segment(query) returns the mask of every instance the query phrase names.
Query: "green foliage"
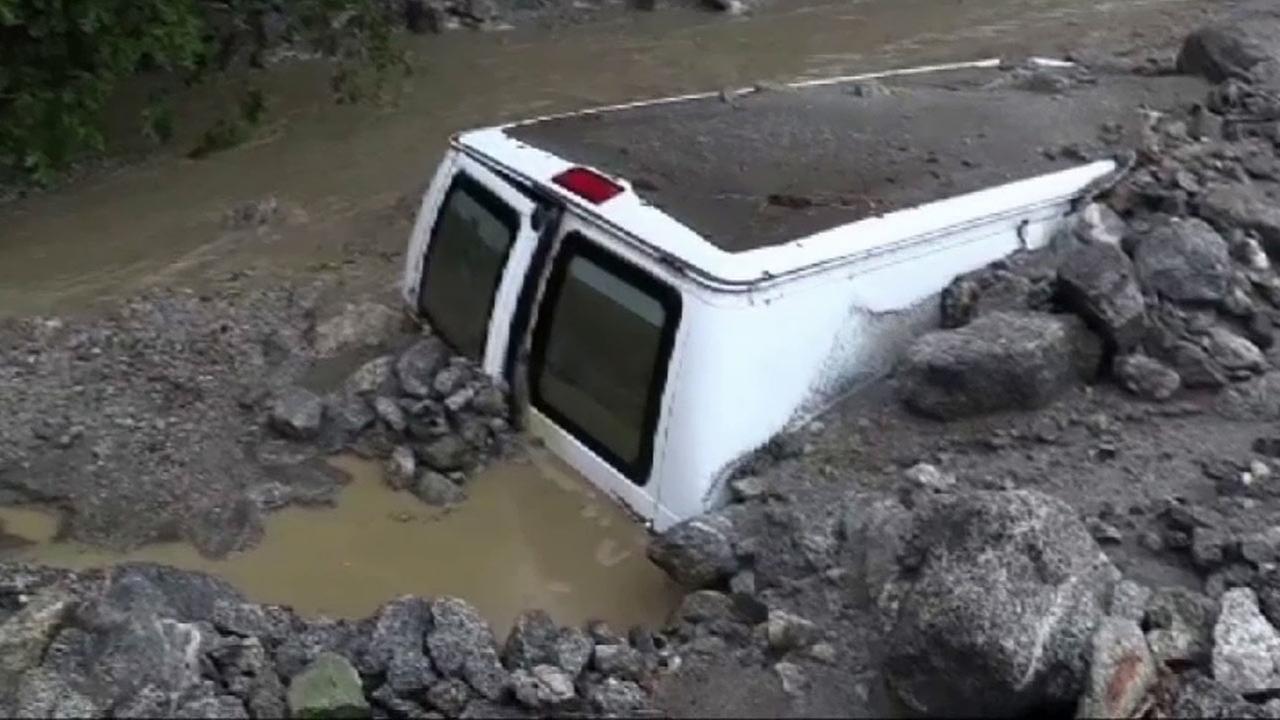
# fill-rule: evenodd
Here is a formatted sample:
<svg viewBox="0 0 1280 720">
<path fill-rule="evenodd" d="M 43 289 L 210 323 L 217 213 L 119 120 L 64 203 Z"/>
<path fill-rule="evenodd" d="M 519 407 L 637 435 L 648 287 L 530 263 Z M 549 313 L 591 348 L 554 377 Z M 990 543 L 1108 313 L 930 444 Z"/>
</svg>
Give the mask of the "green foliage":
<svg viewBox="0 0 1280 720">
<path fill-rule="evenodd" d="M 391 3 L 381 0 L 0 0 L 0 165 L 15 168 L 38 182 L 48 182 L 77 157 L 103 148 L 102 119 L 104 105 L 121 83 L 144 72 L 167 74 L 190 85 L 231 70 L 261 68 L 270 49 L 285 44 L 314 49 L 336 59 L 335 90 L 342 101 L 357 99 L 369 88 L 379 91 L 388 71 L 404 65 L 392 45 Z M 243 141 L 250 127 L 260 122 L 266 103 L 260 91 L 249 89 L 234 116 L 221 119 L 205 134 L 196 154 L 206 154 Z M 159 142 L 173 136 L 174 113 L 168 97 L 158 97 L 141 113 L 142 132 Z"/>
</svg>

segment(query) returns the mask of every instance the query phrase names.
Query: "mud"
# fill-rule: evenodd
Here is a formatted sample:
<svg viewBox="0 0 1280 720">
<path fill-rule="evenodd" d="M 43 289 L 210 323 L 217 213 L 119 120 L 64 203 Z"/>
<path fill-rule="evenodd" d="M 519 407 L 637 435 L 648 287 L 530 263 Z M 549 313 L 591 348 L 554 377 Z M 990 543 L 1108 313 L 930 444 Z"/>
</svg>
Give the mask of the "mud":
<svg viewBox="0 0 1280 720">
<path fill-rule="evenodd" d="M 640 195 L 723 249 L 734 253 L 784 243 L 846 223 L 1107 158 L 1137 142 L 1143 108 L 1160 108 L 1206 88 L 1204 82 L 1188 77 L 1149 78 L 1036 68 L 1001 70 L 952 70 L 917 78 L 906 77 L 805 88 L 778 87 L 617 112 L 549 120 L 510 129 L 511 136 L 575 162 L 597 167 L 632 181 Z"/>
<path fill-rule="evenodd" d="M 304 614 L 357 619 L 371 614 L 388 599 L 405 595 L 466 597 L 495 628 L 508 628 L 523 609 L 542 608 L 560 624 L 577 625 L 601 619 L 616 627 L 661 626 L 679 597 L 676 586 L 645 557 L 646 531 L 545 450 L 531 449 L 527 455 L 491 467 L 468 483 L 469 501 L 457 510 L 428 508 L 407 492 L 396 492 L 385 486 L 380 465 L 346 456 L 333 463 L 353 477 L 331 509 L 288 508 L 267 518 L 262 544 L 219 561 L 205 558 L 187 543 L 156 543 L 128 553 L 111 553 L 80 543 L 55 540 L 57 517 L 34 509 L 0 509 L 4 532 L 33 544 L 0 554 L 0 559 L 78 570 L 134 562 L 151 562 L 218 575 L 257 602 L 287 605 Z"/>
</svg>

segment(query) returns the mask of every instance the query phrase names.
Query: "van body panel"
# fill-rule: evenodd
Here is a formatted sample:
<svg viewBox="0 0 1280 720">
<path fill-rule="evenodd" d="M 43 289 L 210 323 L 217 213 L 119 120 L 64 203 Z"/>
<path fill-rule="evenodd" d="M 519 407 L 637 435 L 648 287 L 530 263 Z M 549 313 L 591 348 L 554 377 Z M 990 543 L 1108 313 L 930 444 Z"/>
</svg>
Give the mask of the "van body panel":
<svg viewBox="0 0 1280 720">
<path fill-rule="evenodd" d="M 1020 249 L 1045 246 L 1083 192 L 1116 169 L 1113 161 L 1095 162 L 861 220 L 779 244 L 738 253 L 723 251 L 660 209 L 641 200 L 628 179 L 593 168 L 623 186 L 625 192 L 599 204 L 589 203 L 553 182 L 573 162 L 514 139 L 499 126 L 458 135 L 427 190 L 410 242 L 402 290 L 407 306 L 416 310 L 434 225 L 449 189 L 460 172 L 480 182 L 518 212 L 519 229 L 496 289 L 482 361 L 486 373 L 503 378 L 510 349 L 537 347 L 534 337 L 553 311 L 548 292 L 559 258 L 571 261 L 565 238 L 576 235 L 634 271 L 663 284 L 679 297 L 679 309 L 658 392 L 645 478 L 632 477 L 592 439 L 559 422 L 533 397 L 518 397 L 528 430 L 590 481 L 660 531 L 724 501 L 726 480 L 741 460 L 780 431 L 797 428 L 858 386 L 887 373 L 906 343 L 937 322 L 937 295 L 952 279 Z M 541 238 L 532 221 L 539 204 L 556 206 L 558 223 Z M 513 322 L 523 288 L 526 298 L 535 297 L 527 322 Z M 538 358 L 511 363 L 528 382 Z M 540 241 L 548 260 L 531 270 Z"/>
</svg>

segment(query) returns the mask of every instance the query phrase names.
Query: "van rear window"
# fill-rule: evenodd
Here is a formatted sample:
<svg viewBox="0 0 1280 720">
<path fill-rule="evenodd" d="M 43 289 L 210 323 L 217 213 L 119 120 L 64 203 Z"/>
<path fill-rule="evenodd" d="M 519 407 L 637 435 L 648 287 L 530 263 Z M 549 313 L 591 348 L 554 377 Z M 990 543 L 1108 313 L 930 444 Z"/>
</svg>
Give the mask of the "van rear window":
<svg viewBox="0 0 1280 720">
<path fill-rule="evenodd" d="M 420 310 L 444 339 L 461 352 L 475 359 L 481 359 L 484 353 L 494 296 L 519 225 L 519 218 L 516 211 L 472 178 L 459 174 L 443 202 L 429 245 L 420 295 Z"/>
<path fill-rule="evenodd" d="M 680 309 L 679 295 L 674 290 L 588 241 L 579 234 L 567 236 L 563 251 L 556 262 L 534 340 L 531 368 L 533 401 L 537 407 L 638 484 L 645 484 L 652 460 L 653 439 Z"/>
</svg>

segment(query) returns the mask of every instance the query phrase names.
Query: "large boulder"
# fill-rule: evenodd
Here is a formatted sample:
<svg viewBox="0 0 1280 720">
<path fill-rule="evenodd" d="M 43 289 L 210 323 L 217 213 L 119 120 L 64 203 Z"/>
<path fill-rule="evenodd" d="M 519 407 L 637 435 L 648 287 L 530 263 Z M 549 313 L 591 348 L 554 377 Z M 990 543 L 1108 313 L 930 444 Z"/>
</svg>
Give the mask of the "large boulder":
<svg viewBox="0 0 1280 720">
<path fill-rule="evenodd" d="M 899 561 L 904 572 L 891 582 L 901 586 L 887 642 L 887 679 L 906 705 L 925 714 L 943 714 L 962 708 L 968 714 L 1011 717 L 1050 704 L 1075 702 L 1085 685 L 1092 635 L 1118 574 L 1069 505 L 1033 490 L 932 496 L 917 514 L 914 536 Z"/>
<path fill-rule="evenodd" d="M 1100 342 L 1077 317 L 1003 311 L 982 317 L 963 328 L 933 332 L 920 337 L 908 350 L 899 373 L 899 394 L 910 409 L 923 415 L 945 420 L 1004 410 L 1040 408 L 1052 401 L 1068 386 L 1095 373 L 1101 356 Z"/>
<path fill-rule="evenodd" d="M 734 548 L 734 529 L 732 521 L 723 515 L 710 514 L 683 521 L 653 539 L 648 548 L 648 557 L 668 573 L 676 582 L 689 589 L 698 589 L 712 586 L 725 581 L 738 570 L 739 564 Z"/>
<path fill-rule="evenodd" d="M 1280 60 L 1280 17 L 1269 14 L 1261 14 L 1244 19 L 1208 25 L 1197 30 L 1187 37 L 1178 58 L 1178 68 L 1181 72 L 1201 75 L 1214 82 L 1221 82 L 1231 78 L 1248 79 L 1259 66 Z"/>
<path fill-rule="evenodd" d="M 1064 304 L 1083 317 L 1090 326 L 1104 338 L 1113 350 L 1130 350 L 1141 340 L 1144 332 L 1145 301 L 1136 280 L 1133 266 L 1127 255 L 1115 245 L 1109 244 L 1078 245 L 1067 252 L 1058 271 L 1058 290 Z"/>
<path fill-rule="evenodd" d="M 354 718 L 369 717 L 371 712 L 370 706 L 365 698 L 360 678 L 355 668 L 342 656 L 332 653 L 322 653 L 302 672 L 293 679 L 288 690 L 288 705 L 291 718 Z"/>
<path fill-rule="evenodd" d="M 1147 290 L 1171 301 L 1187 303 L 1219 303 L 1225 298 L 1230 288 L 1232 265 L 1227 243 L 1211 226 L 1201 220 L 1177 218 L 1157 226 L 1138 240 L 1135 255 L 1135 263 L 1140 280 Z"/>
</svg>

